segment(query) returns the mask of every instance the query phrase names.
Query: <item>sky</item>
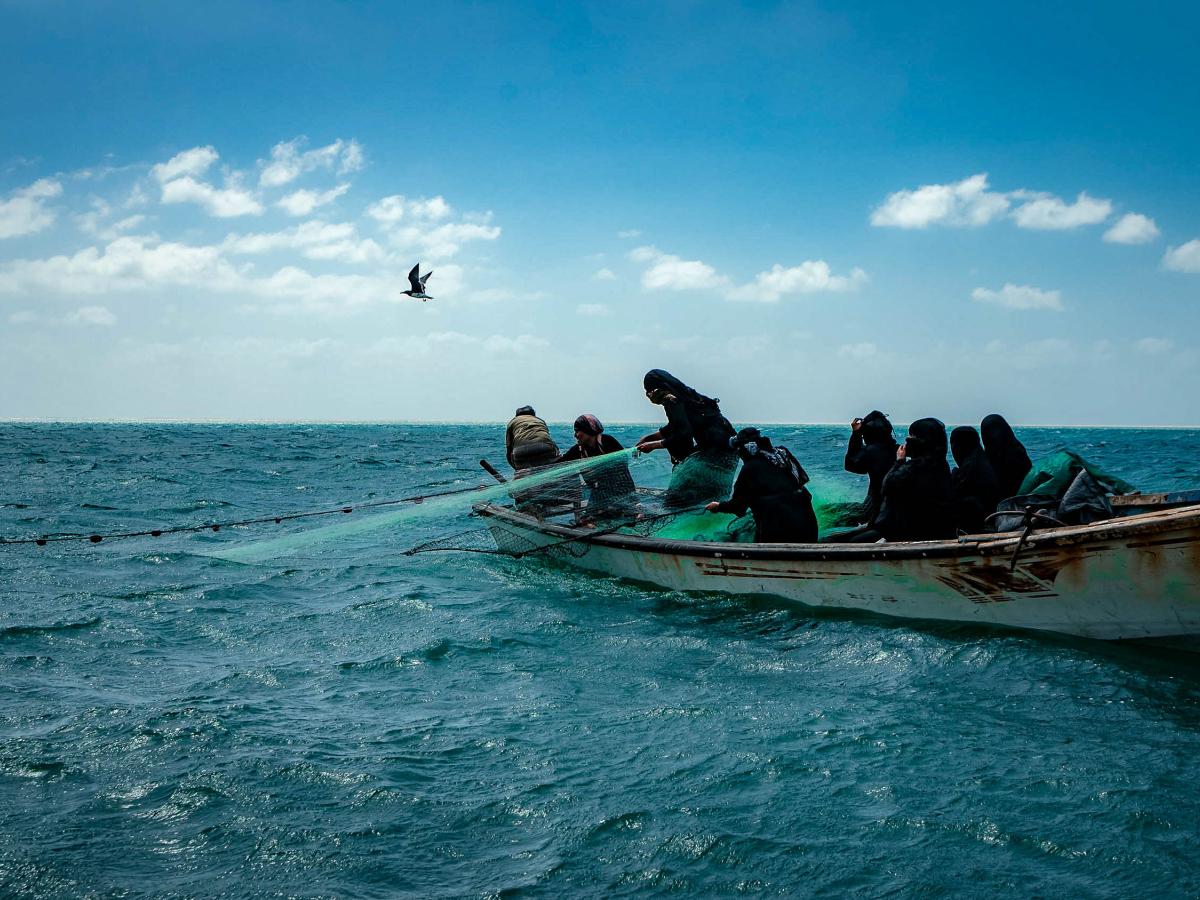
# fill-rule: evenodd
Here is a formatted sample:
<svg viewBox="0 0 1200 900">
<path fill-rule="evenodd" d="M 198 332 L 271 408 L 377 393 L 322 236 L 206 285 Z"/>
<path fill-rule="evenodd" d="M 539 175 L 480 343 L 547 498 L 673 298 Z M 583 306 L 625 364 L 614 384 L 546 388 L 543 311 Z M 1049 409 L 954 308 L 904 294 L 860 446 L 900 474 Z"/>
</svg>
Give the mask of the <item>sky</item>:
<svg viewBox="0 0 1200 900">
<path fill-rule="evenodd" d="M 735 422 L 844 422 L 877 407 L 900 423 L 924 416 L 971 423 L 996 410 L 1022 424 L 1200 425 L 1200 7 L 1193 3 L 1061 3 L 669 2 L 209 3 L 0 0 L 0 420 L 503 421 L 525 403 L 557 422 L 588 411 L 609 422 L 659 419 L 640 388 L 644 371 L 663 367 L 712 397 Z M 414 263 L 432 273 L 426 304 L 402 295 Z"/>
</svg>

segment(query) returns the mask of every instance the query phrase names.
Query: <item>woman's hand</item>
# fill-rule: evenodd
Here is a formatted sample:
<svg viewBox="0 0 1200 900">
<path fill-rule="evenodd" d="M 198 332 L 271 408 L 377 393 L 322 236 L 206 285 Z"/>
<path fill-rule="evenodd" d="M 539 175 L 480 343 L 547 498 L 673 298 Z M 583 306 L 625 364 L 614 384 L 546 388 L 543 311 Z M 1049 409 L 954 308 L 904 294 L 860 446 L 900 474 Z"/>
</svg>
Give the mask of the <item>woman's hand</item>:
<svg viewBox="0 0 1200 900">
<path fill-rule="evenodd" d="M 896 461 L 904 461 L 906 458 L 906 448 L 904 444 L 898 446 L 896 454 Z"/>
<path fill-rule="evenodd" d="M 656 449 L 660 449 L 663 445 L 662 441 L 644 440 L 638 444 L 636 449 L 642 453 L 649 453 Z"/>
<path fill-rule="evenodd" d="M 852 433 L 857 434 L 861 430 L 862 424 L 862 419 L 858 417 L 855 417 L 850 424 Z"/>
<path fill-rule="evenodd" d="M 705 508 L 709 512 L 717 512 L 719 505 L 720 505 L 718 501 L 714 501 L 707 504 Z"/>
</svg>

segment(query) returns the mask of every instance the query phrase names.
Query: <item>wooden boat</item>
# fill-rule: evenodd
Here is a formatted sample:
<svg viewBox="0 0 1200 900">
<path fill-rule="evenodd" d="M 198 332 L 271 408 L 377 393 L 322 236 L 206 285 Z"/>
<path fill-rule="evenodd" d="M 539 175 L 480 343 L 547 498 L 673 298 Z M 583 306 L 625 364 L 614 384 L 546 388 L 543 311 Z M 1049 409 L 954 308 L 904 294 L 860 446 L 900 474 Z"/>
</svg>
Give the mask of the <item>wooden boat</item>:
<svg viewBox="0 0 1200 900">
<path fill-rule="evenodd" d="M 501 505 L 486 503 L 475 507 L 500 547 L 544 552 L 582 569 L 683 591 L 716 591 L 739 595 L 772 595 L 804 606 L 863 611 L 904 619 L 939 620 L 1045 631 L 1105 640 L 1151 640 L 1200 652 L 1200 504 L 1158 509 L 1083 526 L 1040 528 L 1023 537 L 1015 532 L 967 536 L 945 541 L 866 544 L 747 544 L 668 540 L 623 533 L 602 533 L 538 518 Z"/>
</svg>

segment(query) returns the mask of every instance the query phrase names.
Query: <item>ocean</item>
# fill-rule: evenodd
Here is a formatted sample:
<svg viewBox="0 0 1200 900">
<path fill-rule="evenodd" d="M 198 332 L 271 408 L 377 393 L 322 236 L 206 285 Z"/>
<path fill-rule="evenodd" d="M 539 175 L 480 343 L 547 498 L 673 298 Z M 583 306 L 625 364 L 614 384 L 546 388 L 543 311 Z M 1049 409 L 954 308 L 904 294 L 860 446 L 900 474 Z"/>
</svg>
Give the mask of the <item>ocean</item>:
<svg viewBox="0 0 1200 900">
<path fill-rule="evenodd" d="M 677 594 L 581 573 L 546 559 L 402 551 L 428 540 L 478 526 L 464 500 L 360 531 L 309 539 L 324 518 L 120 541 L 0 547 L 0 897 L 606 897 L 676 895 L 1197 897 L 1200 889 L 1200 659 L 1181 653 L 969 626 L 903 623 L 714 595 Z M 483 484 L 482 456 L 504 470 L 503 425 L 92 425 L 0 424 L 0 537 L 15 539 L 55 532 L 110 533 L 326 509 Z M 1197 430 L 1017 429 L 1033 457 L 1065 445 L 1145 490 L 1197 488 Z M 764 430 L 793 450 L 821 491 L 861 496 L 866 483 L 841 471 L 846 426 L 773 426 Z M 293 535 L 290 553 L 250 564 L 221 557 L 232 547 Z M 661 451 L 633 467 L 642 484 L 664 484 L 668 466 Z M 627 445 L 652 426 L 610 428 Z M 570 426 L 554 427 L 564 448 Z"/>
</svg>

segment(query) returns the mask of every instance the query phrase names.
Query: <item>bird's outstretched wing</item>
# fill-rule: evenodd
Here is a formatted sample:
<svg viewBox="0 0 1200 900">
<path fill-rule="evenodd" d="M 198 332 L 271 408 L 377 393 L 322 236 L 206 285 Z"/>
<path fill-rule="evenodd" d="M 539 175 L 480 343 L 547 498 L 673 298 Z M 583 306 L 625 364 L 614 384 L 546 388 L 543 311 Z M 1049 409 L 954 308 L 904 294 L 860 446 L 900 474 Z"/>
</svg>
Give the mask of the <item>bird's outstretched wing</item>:
<svg viewBox="0 0 1200 900">
<path fill-rule="evenodd" d="M 412 291 L 416 292 L 420 292 L 423 286 L 422 281 L 418 276 L 419 267 L 419 263 L 412 268 L 412 269 L 408 274 L 408 278 Z"/>
<path fill-rule="evenodd" d="M 426 283 L 429 279 L 433 273 L 430 271 L 420 278 L 420 284 L 423 290 Z"/>
</svg>

